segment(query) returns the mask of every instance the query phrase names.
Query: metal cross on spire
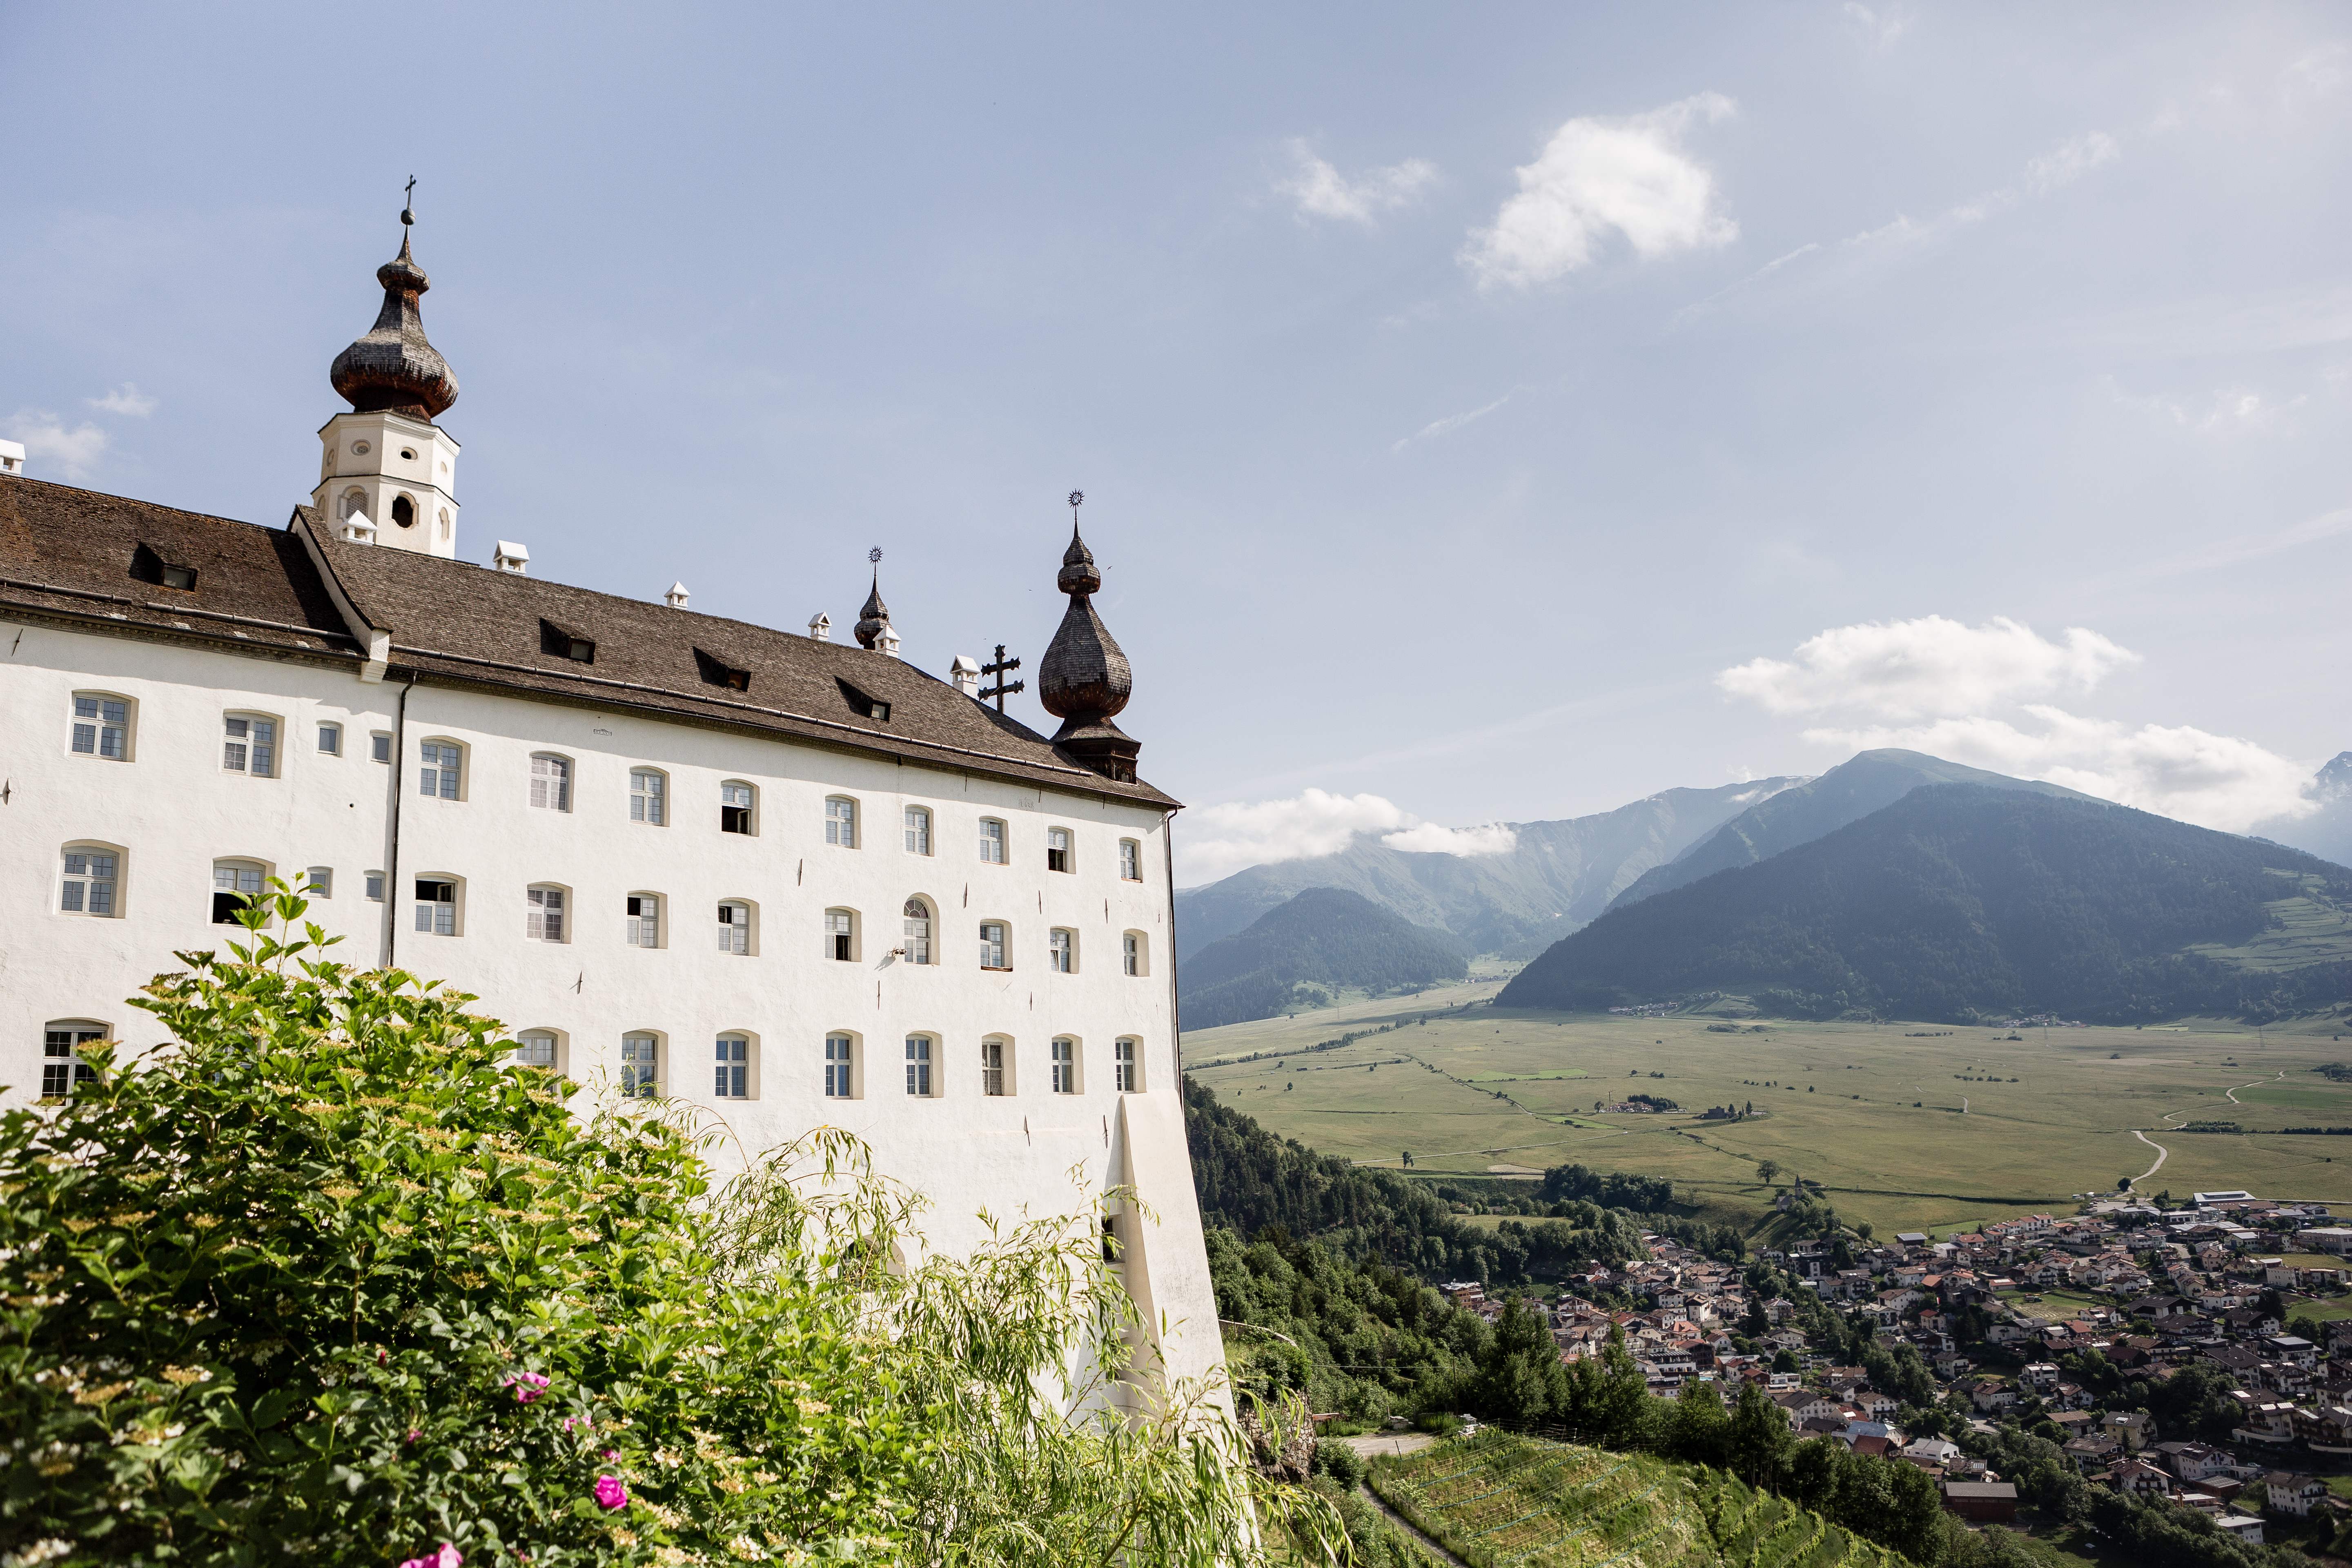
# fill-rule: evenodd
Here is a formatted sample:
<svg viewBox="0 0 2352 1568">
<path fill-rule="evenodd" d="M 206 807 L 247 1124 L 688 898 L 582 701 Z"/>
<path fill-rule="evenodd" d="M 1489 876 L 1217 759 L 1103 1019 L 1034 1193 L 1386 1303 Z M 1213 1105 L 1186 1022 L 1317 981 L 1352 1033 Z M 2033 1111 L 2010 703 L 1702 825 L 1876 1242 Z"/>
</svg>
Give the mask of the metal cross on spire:
<svg viewBox="0 0 2352 1568">
<path fill-rule="evenodd" d="M 997 677 L 996 684 L 977 693 L 982 700 L 993 700 L 1000 715 L 1004 711 L 1004 700 L 1007 695 L 1021 693 L 1025 688 L 1025 683 L 1017 681 L 1008 683 L 1003 679 L 1005 674 L 1022 667 L 1019 658 L 1007 658 L 1005 645 L 995 645 L 995 661 L 981 666 L 981 674 Z"/>
<path fill-rule="evenodd" d="M 401 215 L 401 220 L 404 226 L 412 226 L 414 221 L 413 213 L 413 192 L 416 180 L 413 174 L 409 178 L 404 188 L 404 209 Z"/>
<path fill-rule="evenodd" d="M 1068 494 L 1067 502 L 1072 510 L 1074 537 L 1077 531 L 1078 524 L 1078 510 L 1085 499 L 1083 491 L 1075 489 Z"/>
</svg>

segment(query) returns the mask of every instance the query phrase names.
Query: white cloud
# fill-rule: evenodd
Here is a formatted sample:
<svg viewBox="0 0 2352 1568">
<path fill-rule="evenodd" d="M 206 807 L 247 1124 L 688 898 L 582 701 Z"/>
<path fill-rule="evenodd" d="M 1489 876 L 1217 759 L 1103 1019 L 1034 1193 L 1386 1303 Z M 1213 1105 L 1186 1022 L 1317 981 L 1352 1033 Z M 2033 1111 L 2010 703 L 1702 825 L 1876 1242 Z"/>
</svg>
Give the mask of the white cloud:
<svg viewBox="0 0 2352 1568">
<path fill-rule="evenodd" d="M 2352 78 L 2352 47 L 2340 40 L 2318 46 L 2293 61 L 2280 73 L 2289 99 L 2315 99 L 2327 96 Z"/>
<path fill-rule="evenodd" d="M 2161 395 L 2138 396 L 2125 392 L 2110 378 L 2110 391 L 2120 405 L 2146 413 L 2173 427 L 2207 436 L 2276 435 L 2292 436 L 2301 433 L 2300 416 L 2309 401 L 2309 394 L 2299 394 L 2282 400 L 2245 387 L 2227 387 L 2215 390 L 2208 405 L 2201 411 Z"/>
<path fill-rule="evenodd" d="M 2336 537 L 2352 531 L 2352 508 L 2343 508 L 2318 515 L 2282 530 L 2264 534 L 2236 537 L 2147 564 L 2138 574 L 2145 577 L 2163 577 L 2206 571 L 2261 558 Z"/>
<path fill-rule="evenodd" d="M 1277 189 L 1297 200 L 1298 216 L 1339 219 L 1370 225 L 1381 213 L 1406 205 L 1436 179 L 1438 170 L 1430 161 L 1415 158 L 1390 166 L 1373 169 L 1352 180 L 1341 175 L 1334 165 L 1316 154 L 1304 139 L 1295 139 L 1288 144 L 1297 169 L 1291 178 L 1277 183 Z"/>
<path fill-rule="evenodd" d="M 2223 831 L 2243 832 L 2261 821 L 2305 817 L 2318 807 L 2305 793 L 2312 778 L 2308 769 L 2245 739 L 2213 734 L 2192 727 L 2148 724 L 2134 730 L 2120 722 L 2078 716 L 2053 707 L 2033 705 L 2024 710 L 2043 727 L 2036 733 L 1988 715 L 1951 717 L 1917 726 L 1808 730 L 1807 741 L 1850 749 L 1899 747 L 2064 787 Z"/>
<path fill-rule="evenodd" d="M 1528 286 L 1549 282 L 1589 264 L 1613 231 L 1643 259 L 1728 244 L 1738 236 L 1738 224 L 1718 210 L 1714 174 L 1683 151 L 1682 137 L 1695 123 L 1719 121 L 1735 112 L 1734 100 L 1717 92 L 1705 92 L 1642 114 L 1622 118 L 1578 117 L 1560 126 L 1535 162 L 1516 170 L 1520 189 L 1502 205 L 1492 226 L 1473 232 L 1460 258 L 1484 283 Z"/>
<path fill-rule="evenodd" d="M 1969 713 L 2072 687 L 2087 691 L 2117 668 L 2139 661 L 2139 656 L 2085 628 L 2069 628 L 2057 643 L 2005 616 L 1972 627 L 1937 615 L 1912 620 L 1865 624 L 1827 629 L 1798 645 L 1790 661 L 1758 658 L 1717 673 L 1717 688 L 1780 714 L 1853 709 L 1893 721 Z"/>
<path fill-rule="evenodd" d="M 110 389 L 102 396 L 85 400 L 91 407 L 116 415 L 142 417 L 151 416 L 158 406 L 158 400 L 151 395 L 141 393 L 133 384 L 127 383 L 121 386 Z"/>
<path fill-rule="evenodd" d="M 1848 0 L 1843 8 L 1844 16 L 1853 23 L 1866 43 L 1874 49 L 1883 50 L 1889 49 L 1909 26 L 1909 17 L 1895 7 L 1874 10 L 1853 0 Z"/>
<path fill-rule="evenodd" d="M 2116 139 L 2103 132 L 2095 131 L 2065 142 L 2028 163 L 2023 178 L 2028 191 L 2043 195 L 2067 185 L 2094 170 L 2120 157 L 2121 149 Z"/>
<path fill-rule="evenodd" d="M 20 410 L 6 426 L 7 436 L 26 447 L 28 468 L 44 464 L 52 466 L 63 478 L 79 479 L 87 476 L 105 454 L 110 442 L 107 431 L 87 421 L 69 429 L 51 412 L 37 410 Z"/>
<path fill-rule="evenodd" d="M 1423 426 L 1412 435 L 1398 440 L 1391 448 L 1392 453 L 1401 452 L 1408 446 L 1423 440 L 1448 435 L 1497 410 L 1510 401 L 1514 391 L 1479 408 L 1443 417 Z"/>
<path fill-rule="evenodd" d="M 1410 829 L 1387 834 L 1380 840 L 1386 847 L 1402 852 L 1447 854 L 1469 858 L 1506 853 L 1517 847 L 1516 831 L 1507 825 L 1497 823 L 1461 829 L 1448 828 L 1426 822 Z"/>
</svg>

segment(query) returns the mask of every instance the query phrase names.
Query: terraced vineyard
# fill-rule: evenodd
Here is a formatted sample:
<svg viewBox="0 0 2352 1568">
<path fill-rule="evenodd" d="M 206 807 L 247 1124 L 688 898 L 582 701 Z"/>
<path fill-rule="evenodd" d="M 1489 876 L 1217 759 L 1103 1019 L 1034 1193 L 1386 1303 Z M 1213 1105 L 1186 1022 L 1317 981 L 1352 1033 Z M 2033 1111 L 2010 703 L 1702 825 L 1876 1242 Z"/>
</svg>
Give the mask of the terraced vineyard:
<svg viewBox="0 0 2352 1568">
<path fill-rule="evenodd" d="M 1376 1459 L 1370 1484 L 1396 1510 L 1476 1568 L 1907 1568 L 1906 1559 L 1829 1524 L 1818 1515 L 1714 1468 L 1487 1432 L 1470 1441 L 1443 1444 L 1407 1458 Z"/>
</svg>

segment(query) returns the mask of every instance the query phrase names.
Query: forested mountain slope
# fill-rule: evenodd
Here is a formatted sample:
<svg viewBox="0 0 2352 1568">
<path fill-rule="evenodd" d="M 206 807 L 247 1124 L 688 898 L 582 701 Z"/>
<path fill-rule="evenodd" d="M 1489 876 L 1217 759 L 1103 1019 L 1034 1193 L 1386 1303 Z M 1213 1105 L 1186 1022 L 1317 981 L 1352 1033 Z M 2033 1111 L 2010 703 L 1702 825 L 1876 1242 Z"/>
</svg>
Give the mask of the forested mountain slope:
<svg viewBox="0 0 2352 1568">
<path fill-rule="evenodd" d="M 1460 941 L 1446 932 L 1416 926 L 1353 892 L 1322 888 L 1308 889 L 1265 914 L 1240 934 L 1223 939 L 1178 962 L 1182 1022 L 1191 1030 L 1275 1016 L 1295 1008 L 1326 1005 L 1339 988 L 1358 988 L 1377 993 L 1425 987 L 1466 977 L 1468 954 Z"/>
<path fill-rule="evenodd" d="M 1963 784 L 1919 786 L 1875 814 L 1773 858 L 1614 910 L 1538 956 L 1500 994 L 1501 1005 L 1589 1009 L 1717 991 L 1748 994 L 1769 1011 L 1817 1018 L 1850 1012 L 1951 1022 L 2047 1012 L 2086 1021 L 2126 1023 L 2213 1012 L 2264 1016 L 2313 1009 L 2352 997 L 2352 872 L 2297 851 L 2086 799 Z"/>
</svg>

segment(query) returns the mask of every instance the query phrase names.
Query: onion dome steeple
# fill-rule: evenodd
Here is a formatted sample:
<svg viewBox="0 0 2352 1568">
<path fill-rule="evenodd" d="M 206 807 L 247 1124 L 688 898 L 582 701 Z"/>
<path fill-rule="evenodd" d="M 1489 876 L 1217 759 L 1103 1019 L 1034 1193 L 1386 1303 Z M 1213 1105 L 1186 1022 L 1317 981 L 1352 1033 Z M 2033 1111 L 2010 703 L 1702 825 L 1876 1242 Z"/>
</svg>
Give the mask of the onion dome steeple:
<svg viewBox="0 0 2352 1568">
<path fill-rule="evenodd" d="M 871 590 L 854 628 L 855 638 L 861 647 L 896 656 L 899 639 L 891 625 L 888 611 L 878 594 L 878 562 L 882 552 L 877 546 L 869 552 L 869 562 L 874 563 L 875 573 Z"/>
<path fill-rule="evenodd" d="M 1039 697 L 1045 710 L 1065 721 L 1052 742 L 1084 765 L 1115 781 L 1133 782 L 1139 744 L 1111 721 L 1127 706 L 1132 692 L 1131 665 L 1091 605 L 1091 596 L 1101 589 L 1102 575 L 1077 529 L 1076 510 L 1084 496 L 1073 491 L 1073 534 L 1055 584 L 1071 601 L 1039 667 Z"/>
<path fill-rule="evenodd" d="M 458 394 L 458 384 L 444 357 L 426 341 L 417 300 L 430 286 L 426 273 L 412 259 L 409 235 L 414 212 L 404 207 L 400 216 L 404 233 L 399 255 L 376 271 L 385 297 L 373 328 L 338 354 L 330 369 L 334 390 L 361 412 L 388 411 L 431 422 L 454 403 Z"/>
</svg>

